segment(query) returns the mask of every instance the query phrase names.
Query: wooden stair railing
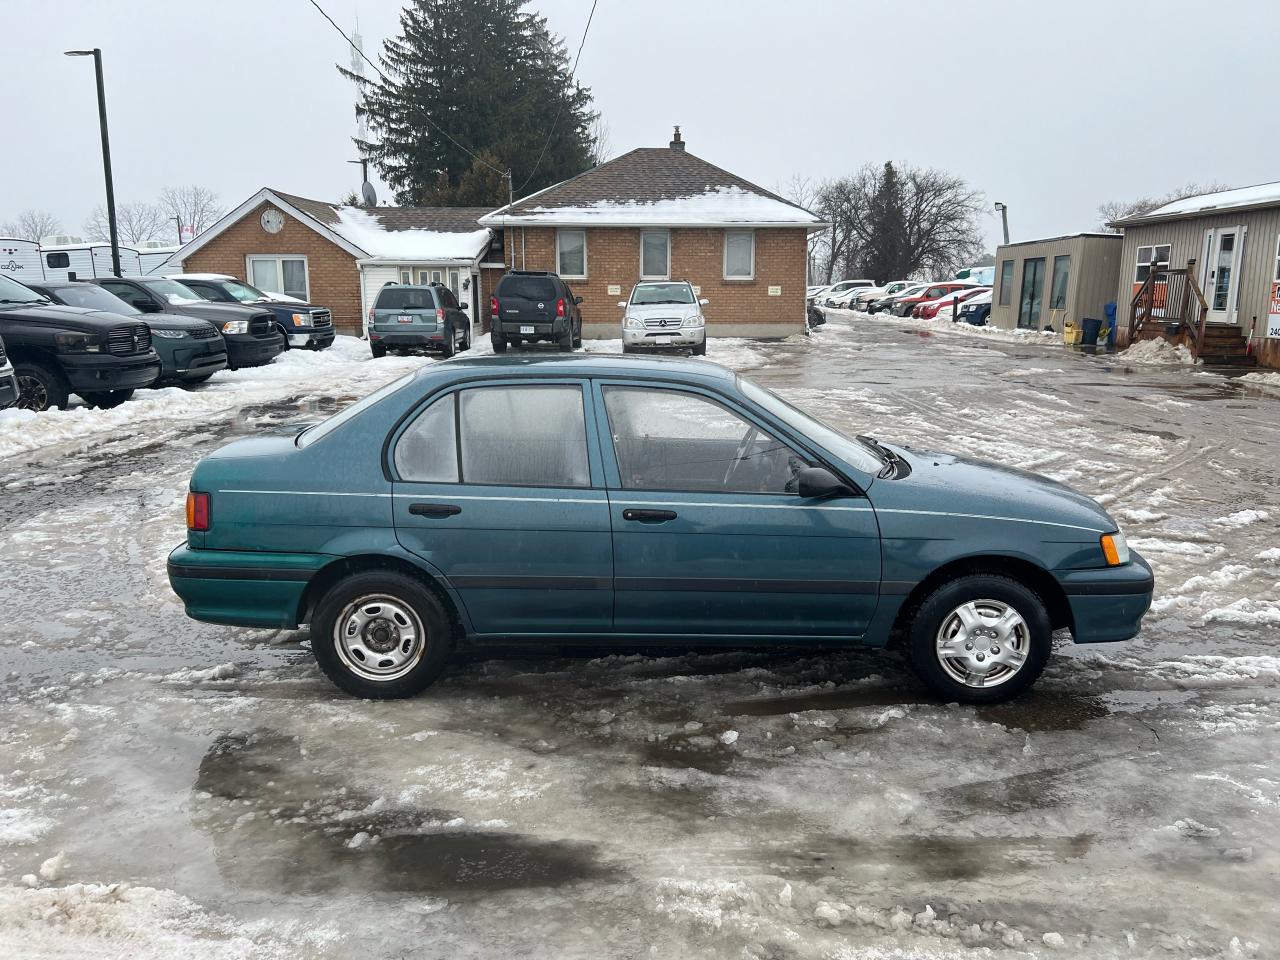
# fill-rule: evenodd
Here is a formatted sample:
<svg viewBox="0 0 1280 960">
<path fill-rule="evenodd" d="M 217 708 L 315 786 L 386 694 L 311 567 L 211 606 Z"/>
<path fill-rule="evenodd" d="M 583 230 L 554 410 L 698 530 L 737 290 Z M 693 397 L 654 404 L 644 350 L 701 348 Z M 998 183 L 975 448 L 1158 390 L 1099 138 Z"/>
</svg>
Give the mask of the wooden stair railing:
<svg viewBox="0 0 1280 960">
<path fill-rule="evenodd" d="M 1177 334 L 1184 332 L 1194 355 L 1198 358 L 1204 346 L 1208 307 L 1195 277 L 1195 260 L 1191 259 L 1185 268 L 1174 269 L 1152 265 L 1147 276 L 1131 300 L 1129 322 L 1129 340 L 1131 344 L 1147 329 L 1154 325 L 1165 327 L 1175 326 Z"/>
</svg>

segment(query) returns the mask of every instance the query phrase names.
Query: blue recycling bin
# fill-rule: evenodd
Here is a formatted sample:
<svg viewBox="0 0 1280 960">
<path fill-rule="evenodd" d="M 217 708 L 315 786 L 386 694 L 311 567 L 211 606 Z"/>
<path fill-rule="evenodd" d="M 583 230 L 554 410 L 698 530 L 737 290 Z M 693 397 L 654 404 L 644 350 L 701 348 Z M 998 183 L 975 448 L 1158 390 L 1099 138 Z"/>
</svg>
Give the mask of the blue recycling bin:
<svg viewBox="0 0 1280 960">
<path fill-rule="evenodd" d="M 1109 345 L 1114 345 L 1116 341 L 1117 311 L 1117 304 L 1114 302 L 1108 302 L 1104 307 L 1107 329 L 1106 340 Z"/>
</svg>

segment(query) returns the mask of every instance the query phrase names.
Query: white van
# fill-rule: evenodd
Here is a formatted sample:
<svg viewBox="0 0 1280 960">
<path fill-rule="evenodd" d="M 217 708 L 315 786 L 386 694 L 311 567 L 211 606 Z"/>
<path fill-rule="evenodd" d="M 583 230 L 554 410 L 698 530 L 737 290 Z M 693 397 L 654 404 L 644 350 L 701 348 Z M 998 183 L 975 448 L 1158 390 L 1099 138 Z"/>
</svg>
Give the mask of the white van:
<svg viewBox="0 0 1280 960">
<path fill-rule="evenodd" d="M 8 277 L 22 283 L 38 282 L 45 279 L 41 263 L 39 242 L 29 240 L 0 237 L 0 276 Z"/>
</svg>

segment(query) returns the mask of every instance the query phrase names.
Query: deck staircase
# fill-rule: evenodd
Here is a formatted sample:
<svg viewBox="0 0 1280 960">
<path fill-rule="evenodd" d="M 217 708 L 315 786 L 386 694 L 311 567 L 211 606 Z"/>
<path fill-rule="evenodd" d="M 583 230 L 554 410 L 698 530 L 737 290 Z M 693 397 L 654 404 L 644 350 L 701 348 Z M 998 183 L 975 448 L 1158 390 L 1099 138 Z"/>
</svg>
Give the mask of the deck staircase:
<svg viewBox="0 0 1280 960">
<path fill-rule="evenodd" d="M 1239 325 L 1211 324 L 1207 322 L 1208 306 L 1195 278 L 1194 260 L 1189 260 L 1186 268 L 1174 269 L 1153 267 L 1131 301 L 1127 342 L 1162 338 L 1177 344 L 1185 344 L 1195 357 L 1210 365 L 1253 366 L 1257 360 L 1248 350 L 1248 341 Z"/>
</svg>

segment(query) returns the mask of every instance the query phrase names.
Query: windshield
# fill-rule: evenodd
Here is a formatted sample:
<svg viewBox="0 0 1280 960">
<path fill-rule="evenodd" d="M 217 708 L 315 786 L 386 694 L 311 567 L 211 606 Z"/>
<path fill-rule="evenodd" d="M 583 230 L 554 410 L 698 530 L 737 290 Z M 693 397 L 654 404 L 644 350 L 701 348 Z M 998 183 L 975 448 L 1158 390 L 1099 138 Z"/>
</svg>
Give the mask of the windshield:
<svg viewBox="0 0 1280 960">
<path fill-rule="evenodd" d="M 130 304 L 101 287 L 86 282 L 51 288 L 54 296 L 65 305 L 109 312 L 127 316 L 138 316 L 141 312 Z"/>
<path fill-rule="evenodd" d="M 634 288 L 631 301 L 632 305 L 673 304 L 693 304 L 695 300 L 691 286 L 686 283 L 678 282 L 676 283 L 666 283 L 638 285 Z"/>
<path fill-rule="evenodd" d="M 44 299 L 39 294 L 27 287 L 6 277 L 0 276 L 0 303 L 24 303 L 39 302 Z"/>
<path fill-rule="evenodd" d="M 267 294 L 252 286 L 237 280 L 219 280 L 222 290 L 242 303 L 254 303 L 269 299 Z"/>
<path fill-rule="evenodd" d="M 406 386 L 415 378 L 417 372 L 411 372 L 371 393 L 346 407 L 331 417 L 302 431 L 295 440 L 299 447 L 304 447 L 326 436 L 365 410 Z"/>
<path fill-rule="evenodd" d="M 198 303 L 203 302 L 204 298 L 200 297 L 197 293 L 184 285 L 175 281 L 167 279 L 151 279 L 141 281 L 149 290 L 165 299 L 169 304 Z"/>
<path fill-rule="evenodd" d="M 767 389 L 739 376 L 737 382 L 744 395 L 801 435 L 809 438 L 860 471 L 875 476 L 886 467 L 886 461 L 870 447 L 858 440 L 850 437 L 795 407 Z"/>
</svg>

